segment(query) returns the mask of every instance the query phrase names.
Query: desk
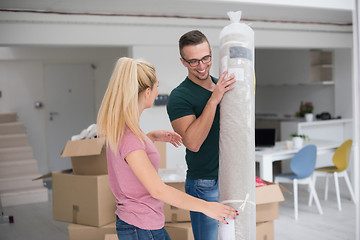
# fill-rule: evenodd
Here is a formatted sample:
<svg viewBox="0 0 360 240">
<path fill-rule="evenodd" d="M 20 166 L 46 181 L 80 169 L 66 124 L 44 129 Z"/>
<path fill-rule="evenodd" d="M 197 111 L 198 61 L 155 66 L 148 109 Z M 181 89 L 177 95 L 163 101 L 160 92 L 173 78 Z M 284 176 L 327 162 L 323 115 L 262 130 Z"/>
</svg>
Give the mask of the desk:
<svg viewBox="0 0 360 240">
<path fill-rule="evenodd" d="M 273 162 L 275 161 L 291 159 L 299 149 L 286 149 L 285 144 L 285 140 L 280 142 L 276 142 L 275 146 L 271 148 L 266 148 L 263 150 L 255 152 L 255 161 L 259 163 L 259 177 L 264 180 L 272 182 L 273 180 Z M 321 140 L 308 140 L 304 142 L 303 146 L 313 144 L 317 146 L 317 155 L 326 154 L 335 152 L 336 148 L 340 146 L 342 142 Z"/>
</svg>

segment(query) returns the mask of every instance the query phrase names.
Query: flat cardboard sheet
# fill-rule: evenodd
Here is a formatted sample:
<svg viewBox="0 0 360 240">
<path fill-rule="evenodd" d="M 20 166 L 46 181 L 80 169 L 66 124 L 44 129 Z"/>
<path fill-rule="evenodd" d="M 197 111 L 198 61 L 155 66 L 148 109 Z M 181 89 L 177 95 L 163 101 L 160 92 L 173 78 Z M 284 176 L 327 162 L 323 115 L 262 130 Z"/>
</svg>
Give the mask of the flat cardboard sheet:
<svg viewBox="0 0 360 240">
<path fill-rule="evenodd" d="M 92 139 L 88 139 L 72 141 L 68 141 L 65 146 L 62 152 L 61 157 L 70 157 L 72 165 L 73 171 L 75 174 L 84 175 L 96 175 L 107 174 L 107 167 L 106 152 L 105 139 L 94 138 Z M 154 142 L 155 145 L 160 154 L 160 168 L 166 168 L 166 142 Z"/>
<path fill-rule="evenodd" d="M 96 175 L 107 174 L 107 165 L 106 154 L 105 139 L 92 138 L 94 139 L 88 139 L 73 141 L 68 141 L 65 146 L 61 155 L 61 157 L 71 157 L 72 167 L 75 174 L 84 175 Z"/>
<path fill-rule="evenodd" d="M 103 148 L 105 143 L 104 139 L 92 138 L 94 139 L 88 139 L 73 141 L 68 141 L 65 146 L 61 155 L 61 157 L 73 157 L 86 156 L 99 155 L 101 152 Z"/>
<path fill-rule="evenodd" d="M 269 203 L 276 202 L 284 201 L 284 198 L 280 188 L 278 184 L 269 183 L 268 185 L 259 187 L 256 188 L 256 203 L 257 205 Z"/>
</svg>

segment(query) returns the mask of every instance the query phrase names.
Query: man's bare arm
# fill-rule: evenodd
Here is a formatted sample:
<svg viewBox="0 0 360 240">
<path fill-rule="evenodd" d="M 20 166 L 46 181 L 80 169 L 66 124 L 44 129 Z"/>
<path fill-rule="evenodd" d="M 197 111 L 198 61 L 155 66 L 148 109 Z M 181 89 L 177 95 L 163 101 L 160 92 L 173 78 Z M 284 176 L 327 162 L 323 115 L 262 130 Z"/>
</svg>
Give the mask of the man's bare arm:
<svg viewBox="0 0 360 240">
<path fill-rule="evenodd" d="M 189 115 L 175 120 L 171 122 L 174 131 L 182 136 L 183 143 L 186 148 L 194 152 L 198 152 L 206 137 L 207 137 L 213 123 L 216 111 L 217 106 L 220 102 L 225 92 L 226 92 L 234 88 L 230 85 L 235 82 L 233 75 L 227 78 L 224 78 L 227 72 L 224 72 L 219 79 L 212 94 L 205 107 L 201 115 L 197 118 L 193 115 Z"/>
</svg>

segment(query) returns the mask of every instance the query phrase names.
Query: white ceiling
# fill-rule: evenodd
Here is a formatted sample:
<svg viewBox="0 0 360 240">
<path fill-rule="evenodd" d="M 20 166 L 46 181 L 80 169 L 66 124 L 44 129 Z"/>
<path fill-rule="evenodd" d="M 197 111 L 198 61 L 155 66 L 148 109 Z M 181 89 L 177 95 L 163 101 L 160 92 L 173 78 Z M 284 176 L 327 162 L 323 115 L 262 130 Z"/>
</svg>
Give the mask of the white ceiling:
<svg viewBox="0 0 360 240">
<path fill-rule="evenodd" d="M 197 18 L 222 18 L 227 19 L 226 12 L 242 10 L 242 20 L 259 21 L 268 21 L 281 22 L 288 21 L 333 24 L 351 24 L 352 20 L 351 4 L 352 0 L 304 0 L 300 1 L 290 0 L 279 0 L 267 1 L 255 0 L 251 1 L 231 0 L 100 0 L 86 0 L 88 1 L 79 0 L 1 0 L 0 5 L 0 9 L 16 9 L 41 10 L 59 12 L 98 13 L 111 14 L 156 15 Z"/>
</svg>

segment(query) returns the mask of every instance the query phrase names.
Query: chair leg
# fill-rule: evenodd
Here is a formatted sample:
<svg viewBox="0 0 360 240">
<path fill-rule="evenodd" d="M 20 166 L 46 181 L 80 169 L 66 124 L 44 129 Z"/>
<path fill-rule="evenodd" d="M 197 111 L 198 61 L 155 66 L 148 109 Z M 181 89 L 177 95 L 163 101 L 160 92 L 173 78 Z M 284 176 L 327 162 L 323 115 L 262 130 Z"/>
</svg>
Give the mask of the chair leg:
<svg viewBox="0 0 360 240">
<path fill-rule="evenodd" d="M 337 200 L 338 206 L 338 210 L 340 211 L 342 210 L 341 206 L 340 193 L 338 179 L 338 173 L 336 172 L 334 172 L 334 178 L 336 193 Z"/>
<path fill-rule="evenodd" d="M 325 183 L 325 187 L 324 200 L 327 200 L 328 198 L 328 189 L 329 181 L 329 177 L 330 176 L 326 175 Z"/>
<path fill-rule="evenodd" d="M 278 184 L 279 182 L 278 178 L 276 177 L 275 176 L 274 183 Z"/>
<path fill-rule="evenodd" d="M 312 204 L 313 196 L 314 198 L 312 191 L 310 191 L 309 199 L 308 202 L 308 206 L 311 206 Z M 314 188 L 316 183 L 317 177 L 317 176 L 316 172 L 314 172 L 312 177 L 314 185 Z"/>
<path fill-rule="evenodd" d="M 346 169 L 343 173 L 348 189 L 351 195 L 352 200 L 355 204 L 355 195 L 351 185 L 351 183 L 348 176 Z"/>
<path fill-rule="evenodd" d="M 294 199 L 294 208 L 295 220 L 299 219 L 298 218 L 298 186 L 297 179 L 294 179 L 293 182 Z"/>
<path fill-rule="evenodd" d="M 319 201 L 318 196 L 315 189 L 313 182 L 312 182 L 310 178 L 309 182 L 310 180 L 309 184 L 311 191 L 311 193 L 313 196 L 319 212 L 321 216 L 323 213 L 322 208 Z"/>
</svg>

